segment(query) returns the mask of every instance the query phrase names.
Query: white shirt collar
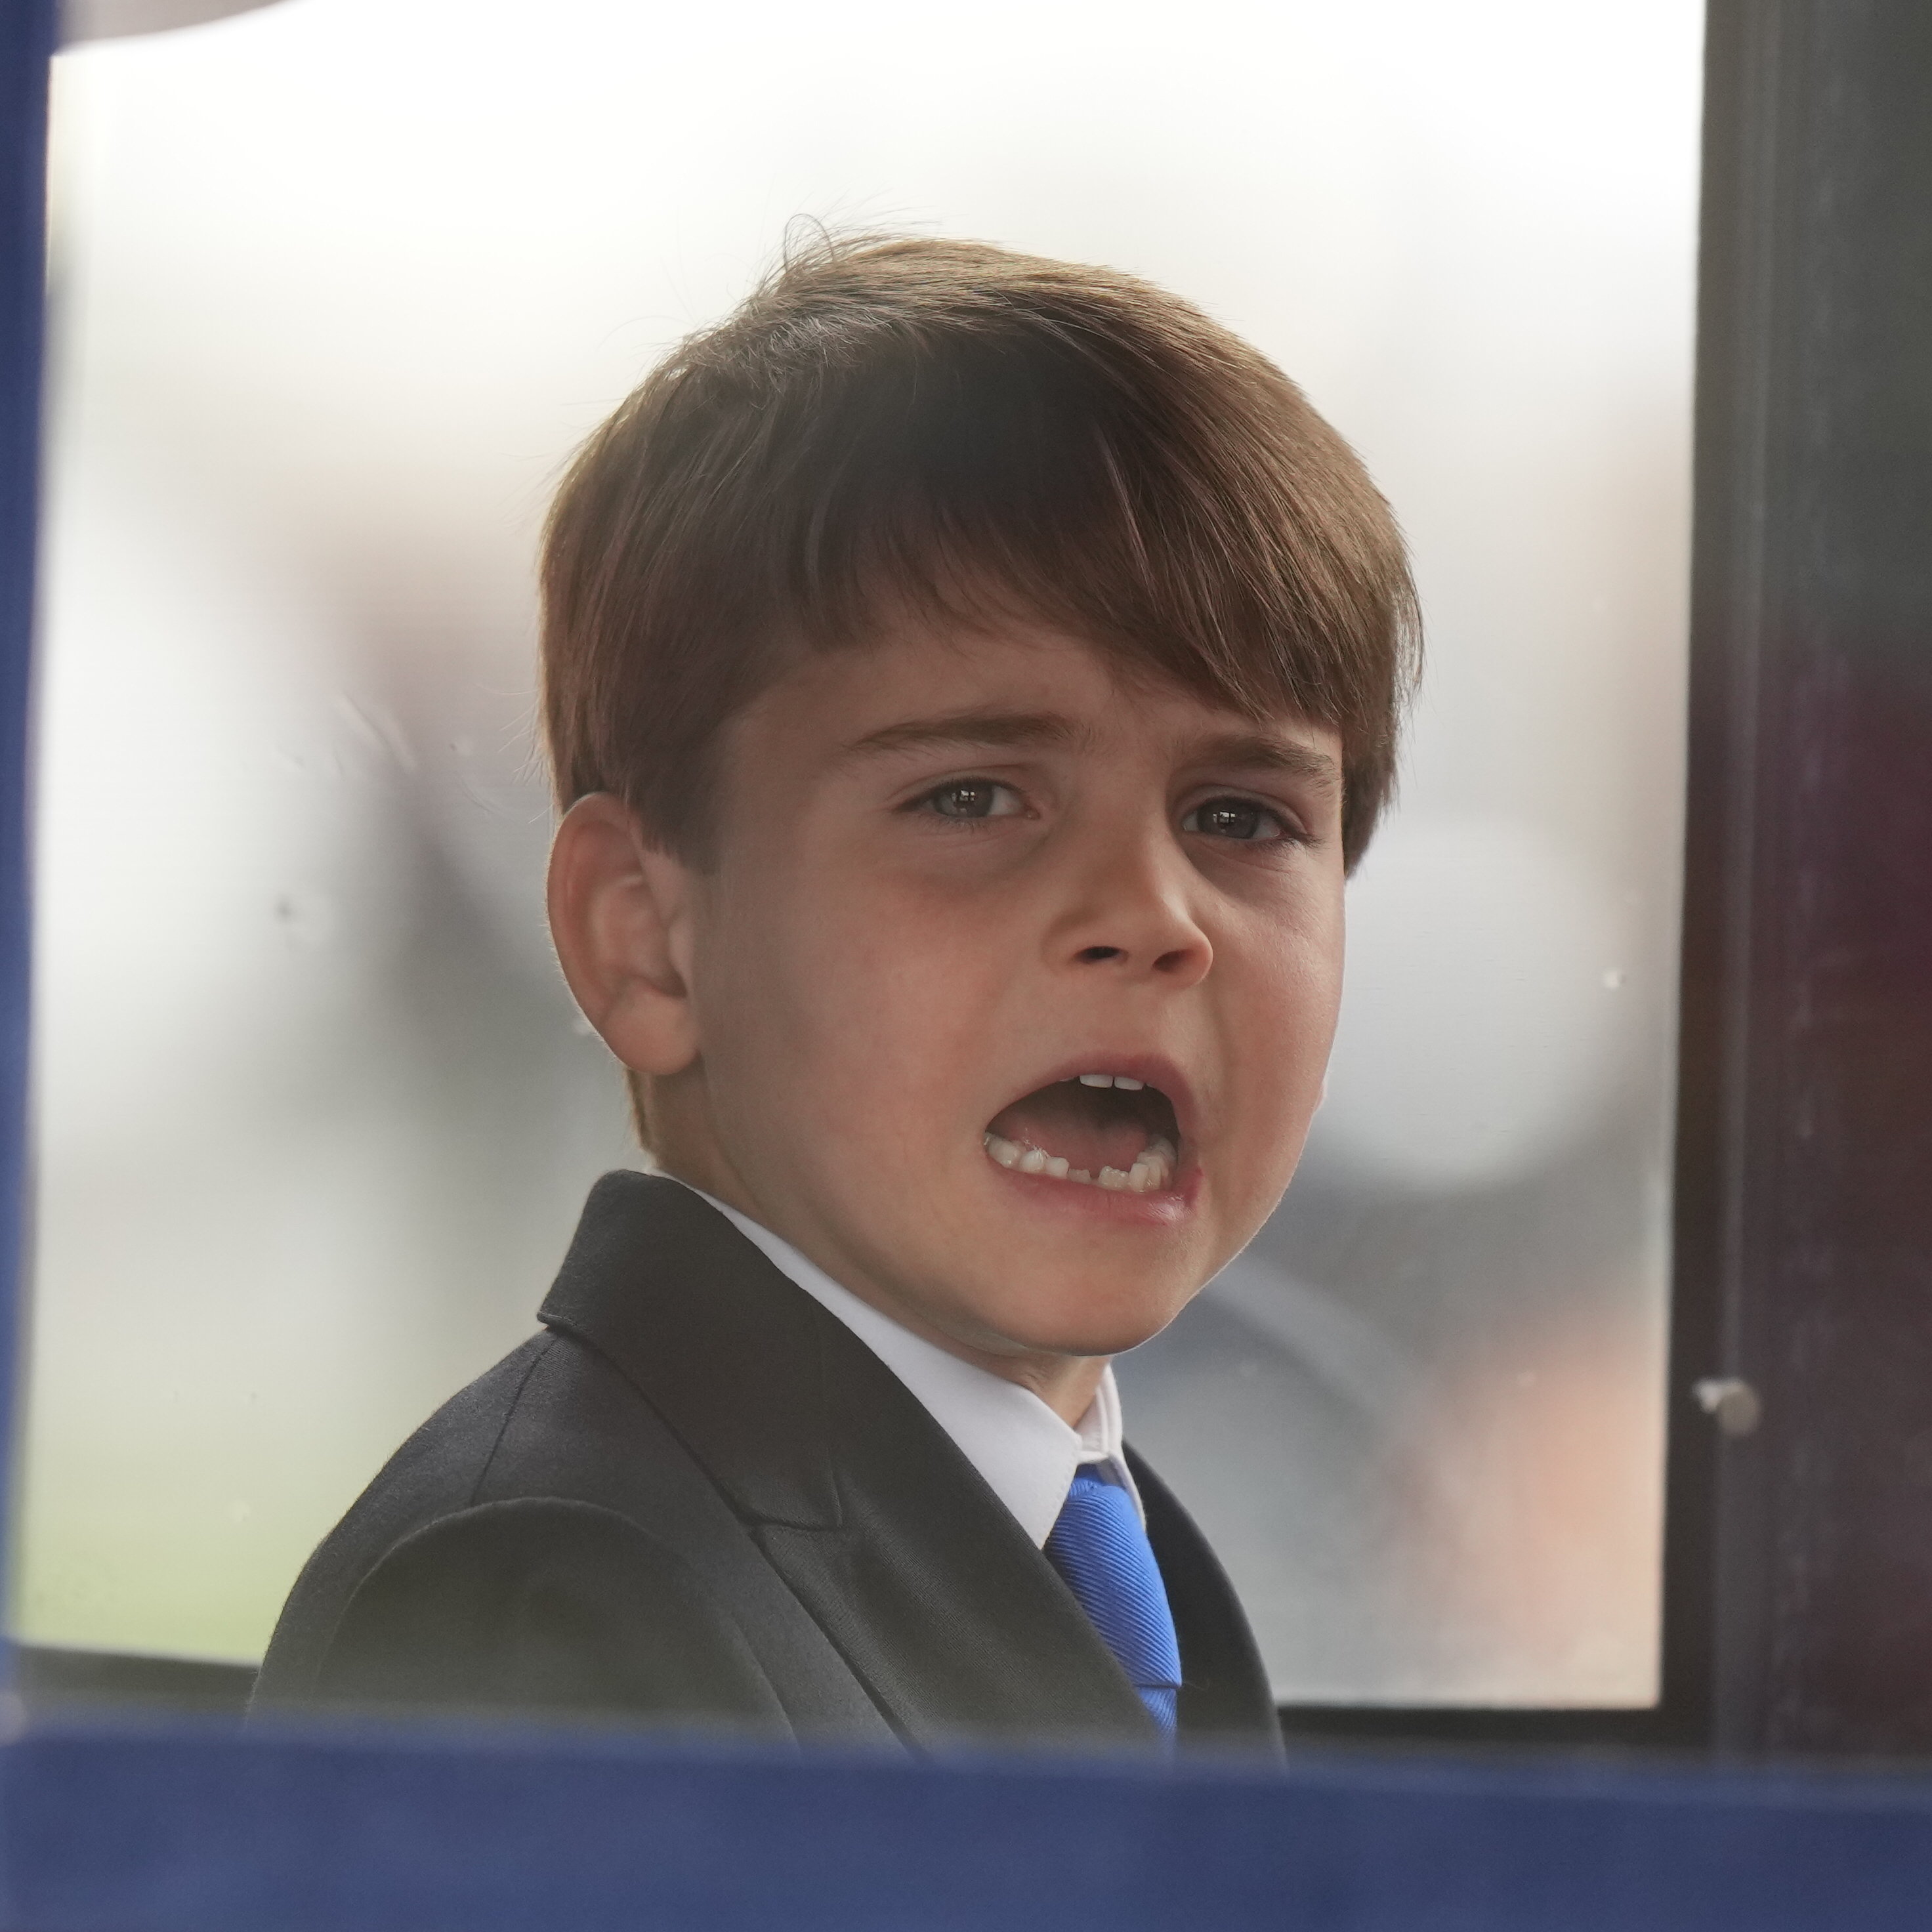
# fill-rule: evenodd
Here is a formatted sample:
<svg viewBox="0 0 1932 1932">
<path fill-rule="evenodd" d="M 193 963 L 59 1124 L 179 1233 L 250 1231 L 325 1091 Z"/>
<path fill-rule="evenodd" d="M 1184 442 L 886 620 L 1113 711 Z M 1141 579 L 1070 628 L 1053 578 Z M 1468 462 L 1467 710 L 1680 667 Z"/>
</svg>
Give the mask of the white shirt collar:
<svg viewBox="0 0 1932 1932">
<path fill-rule="evenodd" d="M 906 1328 L 837 1282 L 784 1240 L 700 1189 L 692 1187 L 765 1255 L 772 1264 L 851 1330 L 898 1378 L 929 1412 L 1037 1546 L 1044 1545 L 1064 1502 L 1076 1468 L 1089 1464 L 1127 1491 L 1144 1520 L 1144 1510 L 1125 1462 L 1120 1399 L 1111 1365 L 1104 1370 L 1094 1397 L 1076 1428 L 1070 1426 L 1032 1391 L 950 1354 Z"/>
</svg>

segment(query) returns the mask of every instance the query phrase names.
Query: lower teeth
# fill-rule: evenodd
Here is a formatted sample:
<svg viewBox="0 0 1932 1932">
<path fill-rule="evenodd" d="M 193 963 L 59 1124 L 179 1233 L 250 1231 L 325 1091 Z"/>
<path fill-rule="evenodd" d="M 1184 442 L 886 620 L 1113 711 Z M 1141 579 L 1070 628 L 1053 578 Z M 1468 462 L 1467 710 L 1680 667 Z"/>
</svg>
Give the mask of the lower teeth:
<svg viewBox="0 0 1932 1932">
<path fill-rule="evenodd" d="M 1149 1142 L 1129 1171 L 1102 1166 L 1096 1177 L 1086 1170 L 1071 1168 L 1064 1157 L 1048 1156 L 1042 1150 L 988 1132 L 982 1138 L 988 1156 L 1003 1167 L 1029 1174 L 1040 1174 L 1081 1184 L 1096 1186 L 1106 1190 L 1144 1192 L 1166 1189 L 1178 1157 L 1178 1150 L 1163 1137 Z"/>
</svg>

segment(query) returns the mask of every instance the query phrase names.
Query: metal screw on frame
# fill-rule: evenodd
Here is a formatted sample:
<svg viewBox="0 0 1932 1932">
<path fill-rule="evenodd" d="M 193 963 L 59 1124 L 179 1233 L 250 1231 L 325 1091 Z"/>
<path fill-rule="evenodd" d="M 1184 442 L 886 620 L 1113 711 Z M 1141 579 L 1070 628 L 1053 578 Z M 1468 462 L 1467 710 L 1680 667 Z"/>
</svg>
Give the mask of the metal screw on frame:
<svg viewBox="0 0 1932 1932">
<path fill-rule="evenodd" d="M 1738 1438 L 1754 1433 L 1762 1420 L 1762 1405 L 1760 1395 L 1748 1382 L 1736 1376 L 1702 1378 L 1694 1384 L 1692 1393 L 1702 1408 L 1715 1420 L 1722 1434 Z"/>
</svg>

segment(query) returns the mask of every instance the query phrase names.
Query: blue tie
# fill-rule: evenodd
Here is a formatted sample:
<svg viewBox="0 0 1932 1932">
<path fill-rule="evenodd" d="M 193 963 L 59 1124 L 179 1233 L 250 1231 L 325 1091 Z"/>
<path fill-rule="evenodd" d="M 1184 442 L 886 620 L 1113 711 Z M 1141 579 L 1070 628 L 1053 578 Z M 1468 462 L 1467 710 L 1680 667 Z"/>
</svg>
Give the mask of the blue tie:
<svg viewBox="0 0 1932 1932">
<path fill-rule="evenodd" d="M 1133 1500 L 1126 1490 L 1084 1466 L 1076 1471 L 1066 1502 L 1045 1546 L 1045 1552 L 1123 1669 L 1164 1736 L 1172 1740 L 1177 1730 L 1180 1662 L 1175 1629 L 1162 1579 Z"/>
</svg>

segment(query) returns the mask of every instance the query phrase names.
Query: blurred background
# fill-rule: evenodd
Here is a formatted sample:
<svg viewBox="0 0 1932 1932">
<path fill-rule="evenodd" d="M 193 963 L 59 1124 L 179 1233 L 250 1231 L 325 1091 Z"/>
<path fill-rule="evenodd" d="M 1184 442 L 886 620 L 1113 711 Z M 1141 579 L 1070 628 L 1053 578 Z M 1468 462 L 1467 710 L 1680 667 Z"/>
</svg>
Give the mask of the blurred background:
<svg viewBox="0 0 1932 1932">
<path fill-rule="evenodd" d="M 1288 1201 L 1259 1239 L 1168 1332 L 1120 1365 L 1130 1434 L 1192 1505 L 1234 1573 L 1286 1700 L 1640 1705 L 1656 1690 L 1701 8 L 1683 0 L 1581 10 L 1523 0 L 1171 0 L 678 9 L 617 0 L 286 0 L 254 13 L 64 52 L 54 93 L 52 380 L 42 622 L 34 1326 L 14 1627 L 29 1641 L 244 1660 L 258 1656 L 300 1562 L 405 1433 L 525 1334 L 595 1174 L 632 1160 L 617 1072 L 577 1020 L 547 948 L 539 890 L 550 818 L 533 740 L 533 542 L 567 455 L 668 344 L 744 294 L 797 217 L 981 237 L 1145 274 L 1199 302 L 1274 356 L 1365 455 L 1414 542 L 1432 654 L 1398 808 L 1352 885 L 1349 985 L 1328 1101 Z"/>
</svg>

